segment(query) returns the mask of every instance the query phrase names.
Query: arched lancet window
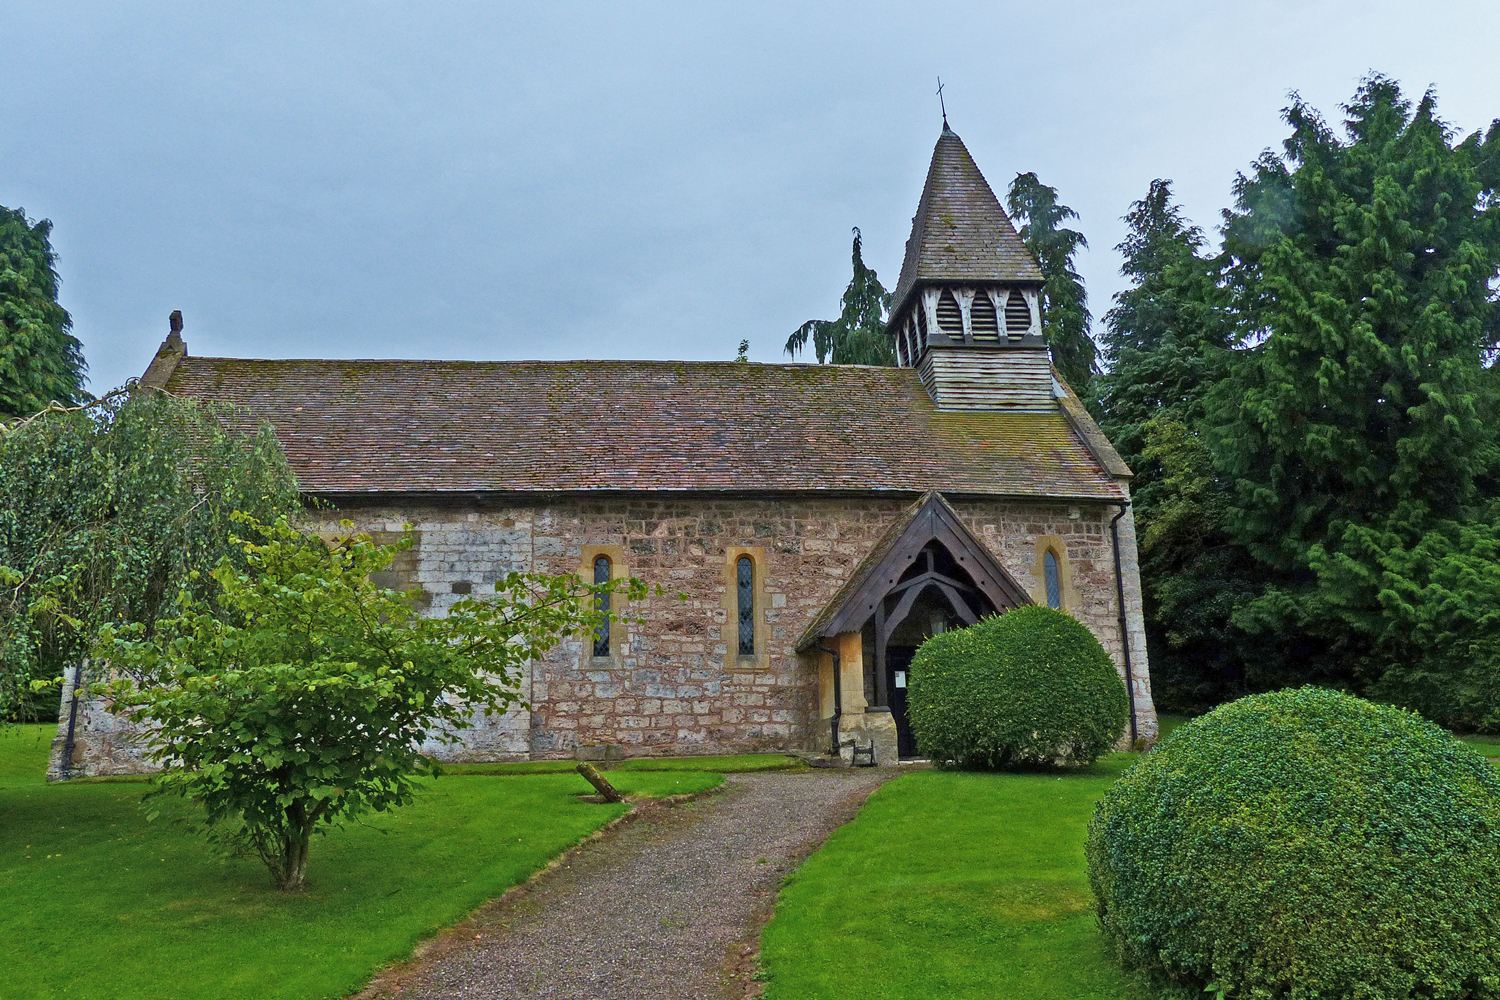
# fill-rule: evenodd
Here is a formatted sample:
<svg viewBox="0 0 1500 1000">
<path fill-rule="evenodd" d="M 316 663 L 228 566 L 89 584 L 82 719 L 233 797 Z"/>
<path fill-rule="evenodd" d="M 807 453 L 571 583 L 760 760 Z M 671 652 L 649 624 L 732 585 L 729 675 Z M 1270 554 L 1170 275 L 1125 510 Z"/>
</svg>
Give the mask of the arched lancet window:
<svg viewBox="0 0 1500 1000">
<path fill-rule="evenodd" d="M 753 560 L 748 556 L 740 556 L 736 563 L 738 639 L 738 650 L 740 655 L 751 655 L 755 654 L 753 597 L 754 571 Z"/>
<path fill-rule="evenodd" d="M 610 622 L 606 619 L 600 623 L 594 637 L 593 656 L 610 656 Z M 612 575 L 612 565 L 608 556 L 600 555 L 594 561 L 594 584 L 602 584 L 610 582 Z M 610 609 L 610 593 L 596 594 L 596 609 L 607 614 Z"/>
<path fill-rule="evenodd" d="M 1044 556 L 1044 568 L 1047 603 L 1050 608 L 1061 609 L 1060 567 L 1056 554 L 1049 549 Z"/>
</svg>

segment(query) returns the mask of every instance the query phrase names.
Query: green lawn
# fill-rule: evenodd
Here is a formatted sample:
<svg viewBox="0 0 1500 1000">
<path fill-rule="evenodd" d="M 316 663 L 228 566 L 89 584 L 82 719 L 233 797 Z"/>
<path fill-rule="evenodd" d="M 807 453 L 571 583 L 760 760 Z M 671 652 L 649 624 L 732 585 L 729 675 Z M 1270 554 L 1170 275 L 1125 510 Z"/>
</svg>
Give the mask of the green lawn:
<svg viewBox="0 0 1500 1000">
<path fill-rule="evenodd" d="M 806 769 L 806 765 L 797 758 L 779 754 L 749 754 L 732 756 L 677 757 L 644 757 L 618 762 L 610 765 L 612 770 L 627 771 L 668 771 L 707 770 L 723 774 Z"/>
<path fill-rule="evenodd" d="M 148 825 L 137 808 L 142 784 L 80 783 L 48 786 L 41 781 L 53 726 L 0 729 L 0 985 L 0 1000 L 230 1000 L 236 998 L 303 1000 L 345 996 L 385 962 L 406 956 L 419 939 L 453 923 L 623 811 L 623 807 L 591 804 L 575 797 L 592 789 L 576 774 L 442 777 L 427 782 L 416 804 L 319 839 L 314 848 L 307 894 L 289 898 L 273 891 L 259 862 L 221 858 L 196 835 L 162 820 Z M 614 772 L 610 779 L 626 793 L 664 795 L 702 791 L 722 780 L 710 772 Z"/>
<path fill-rule="evenodd" d="M 1168 737 L 1178 728 L 1191 720 L 1194 716 L 1175 714 L 1158 714 L 1159 732 L 1158 740 L 1164 740 Z"/>
<path fill-rule="evenodd" d="M 44 781 L 51 740 L 58 730 L 56 724 L 35 724 L 8 726 L 0 723 L 0 789 L 23 783 L 35 784 Z"/>
<path fill-rule="evenodd" d="M 628 771 L 636 772 L 663 771 L 709 771 L 721 774 L 804 769 L 806 765 L 796 758 L 780 754 L 748 754 L 731 756 L 647 757 L 612 762 L 598 761 L 592 762 L 601 772 Z M 573 760 L 543 760 L 539 761 L 483 764 L 450 764 L 441 766 L 444 774 L 521 774 L 574 772 L 578 762 Z"/>
<path fill-rule="evenodd" d="M 1500 758 L 1500 740 L 1494 737 L 1474 736 L 1460 738 L 1482 754 L 1489 758 L 1494 759 Z"/>
<path fill-rule="evenodd" d="M 1082 848 L 1094 803 L 1136 757 L 1117 753 L 1084 771 L 1066 774 L 986 774 L 922 771 L 896 779 L 871 796 L 856 820 L 835 832 L 825 846 L 789 879 L 762 941 L 768 1000 L 941 997 L 1079 1000 L 1130 997 L 1132 988 L 1106 950 L 1096 926 Z"/>
</svg>

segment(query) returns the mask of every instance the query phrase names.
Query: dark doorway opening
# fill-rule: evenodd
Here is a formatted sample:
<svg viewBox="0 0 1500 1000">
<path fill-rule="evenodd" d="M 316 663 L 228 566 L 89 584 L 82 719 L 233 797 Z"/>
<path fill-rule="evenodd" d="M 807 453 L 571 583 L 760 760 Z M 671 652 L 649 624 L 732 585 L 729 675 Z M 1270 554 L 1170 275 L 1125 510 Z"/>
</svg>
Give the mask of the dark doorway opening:
<svg viewBox="0 0 1500 1000">
<path fill-rule="evenodd" d="M 886 653 L 887 669 L 889 673 L 889 705 L 897 731 L 899 755 L 903 758 L 915 757 L 917 752 L 910 724 L 907 706 L 907 684 L 910 664 L 916 652 L 916 646 L 888 646 Z"/>
<path fill-rule="evenodd" d="M 998 610 L 974 584 L 969 574 L 938 540 L 927 543 L 876 606 L 874 617 L 874 662 L 876 703 L 889 707 L 897 730 L 899 755 L 909 758 L 921 754 L 911 730 L 907 701 L 910 664 L 919 646 L 934 634 L 972 624 Z"/>
</svg>

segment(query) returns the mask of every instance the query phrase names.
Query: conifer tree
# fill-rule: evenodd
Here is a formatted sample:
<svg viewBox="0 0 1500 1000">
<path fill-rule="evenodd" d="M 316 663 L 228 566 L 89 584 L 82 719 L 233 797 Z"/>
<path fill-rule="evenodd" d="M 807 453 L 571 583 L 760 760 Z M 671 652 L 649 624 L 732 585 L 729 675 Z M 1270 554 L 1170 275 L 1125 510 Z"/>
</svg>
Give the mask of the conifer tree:
<svg viewBox="0 0 1500 1000">
<path fill-rule="evenodd" d="M 876 272 L 866 266 L 862 259 L 862 236 L 857 226 L 853 231 L 852 259 L 853 276 L 841 299 L 841 313 L 837 320 L 810 320 L 801 325 L 789 338 L 785 346 L 786 353 L 793 358 L 811 342 L 819 363 L 891 366 L 896 364 L 894 342 L 885 329 L 886 315 L 890 305 L 890 294 L 879 282 Z"/>
<path fill-rule="evenodd" d="M 1097 369 L 1097 349 L 1090 335 L 1091 318 L 1083 277 L 1076 271 L 1075 256 L 1080 249 L 1087 249 L 1087 239 L 1079 232 L 1061 227 L 1063 222 L 1078 218 L 1076 211 L 1059 203 L 1057 189 L 1041 183 L 1035 173 L 1018 174 L 1008 190 L 1007 205 L 1013 219 L 1020 224 L 1019 234 L 1037 261 L 1044 275 L 1043 333 L 1052 355 L 1053 363 L 1072 388 L 1084 396 Z"/>
<path fill-rule="evenodd" d="M 1093 381 L 1101 425 L 1135 474 L 1132 489 L 1140 535 L 1141 568 L 1154 698 L 1168 710 L 1198 711 L 1265 680 L 1266 658 L 1247 649 L 1246 636 L 1230 622 L 1235 609 L 1254 595 L 1255 565 L 1226 529 L 1227 490 L 1199 433 L 1207 390 L 1224 375 L 1233 326 L 1218 285 L 1216 261 L 1203 256 L 1204 237 L 1172 200 L 1171 181 L 1157 179 L 1124 217 L 1130 232 L 1117 248 L 1124 257 L 1122 272 L 1133 282 L 1105 315 L 1102 345 L 1108 368 Z"/>
<path fill-rule="evenodd" d="M 1124 219 L 1131 229 L 1116 249 L 1125 257 L 1121 270 L 1133 286 L 1115 297 L 1115 305 L 1105 314 L 1102 347 L 1109 368 L 1095 379 L 1096 400 L 1112 442 L 1136 472 L 1136 492 L 1154 481 L 1150 469 L 1143 465 L 1144 427 L 1152 419 L 1171 418 L 1195 427 L 1203 415 L 1203 399 L 1209 387 L 1222 376 L 1234 330 L 1218 286 L 1215 261 L 1200 256 L 1205 242 L 1200 228 L 1188 222 L 1172 199 L 1170 180 L 1153 180 L 1146 197 L 1134 203 Z"/>
<path fill-rule="evenodd" d="M 1455 148 L 1430 91 L 1413 107 L 1392 80 L 1372 75 L 1349 104 L 1342 138 L 1296 95 L 1285 116 L 1292 129 L 1283 157 L 1266 152 L 1236 184 L 1236 209 L 1225 213 L 1226 273 L 1244 349 L 1209 399 L 1212 444 L 1218 468 L 1235 485 L 1228 516 L 1232 529 L 1276 580 L 1236 618 L 1271 641 L 1297 646 L 1304 675 L 1369 685 L 1400 657 L 1422 652 L 1403 647 L 1392 595 L 1420 583 L 1402 575 L 1418 568 L 1402 557 L 1438 536 L 1457 539 L 1463 524 L 1484 518 L 1500 469 L 1494 381 L 1482 361 L 1495 347 L 1493 282 L 1500 262 L 1500 212 L 1490 171 L 1495 144 L 1474 139 Z M 1500 616 L 1500 592 L 1479 601 Z"/>
<path fill-rule="evenodd" d="M 51 221 L 29 222 L 23 210 L 0 207 L 0 419 L 32 414 L 54 401 L 72 405 L 84 399 L 83 381 L 86 368 L 80 342 L 70 334 L 72 319 L 58 302 L 59 277 L 55 267 L 56 257 L 50 243 Z"/>
</svg>

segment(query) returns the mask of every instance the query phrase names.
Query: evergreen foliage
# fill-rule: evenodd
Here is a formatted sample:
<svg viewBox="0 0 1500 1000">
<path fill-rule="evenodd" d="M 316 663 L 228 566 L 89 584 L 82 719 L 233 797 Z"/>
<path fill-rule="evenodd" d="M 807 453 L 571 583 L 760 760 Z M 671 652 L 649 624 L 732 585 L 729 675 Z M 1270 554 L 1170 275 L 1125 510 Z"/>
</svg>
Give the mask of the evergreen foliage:
<svg viewBox="0 0 1500 1000">
<path fill-rule="evenodd" d="M 1324 579 L 1337 573 L 1367 591 L 1377 590 L 1383 621 L 1376 622 L 1385 670 L 1369 689 L 1372 696 L 1404 705 L 1460 731 L 1500 732 L 1500 530 L 1496 526 L 1500 513 L 1491 508 L 1483 519 L 1465 524 L 1446 522 L 1428 531 L 1412 546 L 1394 532 L 1376 538 L 1359 554 L 1369 559 L 1368 565 L 1349 554 L 1341 554 L 1336 569 L 1315 561 Z"/>
<path fill-rule="evenodd" d="M 443 617 L 422 616 L 412 597 L 370 582 L 413 537 L 392 546 L 379 546 L 344 522 L 345 536 L 328 541 L 294 530 L 283 517 L 269 526 L 238 512 L 232 517 L 261 538 L 231 541 L 244 552 L 238 561 L 225 556 L 212 571 L 213 605 L 184 591 L 170 619 L 100 629 L 97 653 L 123 675 L 105 686 L 115 708 L 143 726 L 152 759 L 163 768 L 154 793 L 189 797 L 200 804 L 211 837 L 261 857 L 282 891 L 303 888 L 312 835 L 368 811 L 385 812 L 412 801 L 416 778 L 429 770 L 420 748 L 426 739 L 455 742 L 477 713 L 500 713 L 517 700 L 521 668 L 569 637 L 590 633 L 612 615 L 596 609 L 599 595 L 620 589 L 625 580 L 587 586 L 576 577 L 512 573 L 497 584 L 495 598 L 459 600 Z M 632 597 L 644 597 L 644 584 L 630 580 Z"/>
<path fill-rule="evenodd" d="M 1088 395 L 1091 380 L 1097 370 L 1097 349 L 1090 333 L 1091 319 L 1083 277 L 1076 271 L 1075 258 L 1079 250 L 1087 248 L 1087 240 L 1080 232 L 1062 227 L 1063 222 L 1078 218 L 1076 211 L 1059 203 L 1057 189 L 1041 183 L 1035 173 L 1019 173 L 1008 190 L 1007 205 L 1013 219 L 1020 224 L 1019 234 L 1038 263 L 1044 275 L 1043 335 L 1051 351 L 1053 363 L 1068 384 L 1081 396 Z"/>
<path fill-rule="evenodd" d="M 971 627 L 941 633 L 922 643 L 911 664 L 908 694 L 911 725 L 919 750 L 936 761 L 966 768 L 997 768 L 1012 765 L 1082 764 L 1095 760 L 1119 741 L 1128 720 L 1128 695 L 1112 661 L 1089 629 L 1063 612 L 1040 606 L 1025 606 L 985 619 Z"/>
<path fill-rule="evenodd" d="M 230 549 L 227 540 L 231 512 L 242 509 L 269 518 L 298 509 L 296 486 L 277 439 L 268 426 L 257 427 L 229 408 L 142 390 L 119 390 L 82 409 L 50 409 L 32 418 L 0 427 L 0 720 L 20 712 L 31 682 L 54 678 L 86 657 L 91 636 L 105 622 L 154 622 L 184 585 L 199 598 L 206 596 L 207 574 Z"/>
<path fill-rule="evenodd" d="M 1298 679 L 1295 671 L 1285 673 L 1295 645 L 1279 646 L 1247 634 L 1234 623 L 1234 613 L 1259 594 L 1265 572 L 1227 529 L 1228 490 L 1214 469 L 1212 456 L 1200 433 L 1184 421 L 1164 418 L 1148 421 L 1141 463 L 1157 476 L 1143 502 L 1138 502 L 1140 562 L 1154 700 L 1159 710 L 1195 713 L 1250 690 L 1280 686 Z"/>
<path fill-rule="evenodd" d="M 1109 369 L 1095 379 L 1096 396 L 1116 448 L 1137 473 L 1133 492 L 1151 488 L 1157 478 L 1151 465 L 1143 463 L 1147 422 L 1161 417 L 1194 426 L 1202 419 L 1204 394 L 1223 376 L 1235 330 L 1217 285 L 1215 260 L 1202 257 L 1203 231 L 1188 222 L 1172 199 L 1170 180 L 1153 180 L 1146 197 L 1134 203 L 1124 219 L 1130 232 L 1116 248 L 1125 257 L 1121 272 L 1132 281 L 1132 287 L 1116 296 L 1114 306 L 1105 314 L 1102 348 Z"/>
<path fill-rule="evenodd" d="M 1500 772 L 1474 750 L 1412 714 L 1324 689 L 1306 688 L 1246 697 L 1186 724 L 1113 785 L 1097 806 L 1085 851 L 1102 927 L 1127 968 L 1145 971 L 1166 997 L 1275 998 L 1360 997 L 1383 1000 L 1479 1000 L 1500 997 Z"/>
<path fill-rule="evenodd" d="M 1130 232 L 1117 248 L 1124 257 L 1122 272 L 1133 282 L 1105 315 L 1101 345 L 1109 366 L 1093 383 L 1102 428 L 1135 474 L 1132 489 L 1139 529 L 1142 583 L 1154 696 L 1159 707 L 1179 711 L 1201 711 L 1260 678 L 1278 659 L 1254 648 L 1230 620 L 1234 611 L 1255 595 L 1258 566 L 1227 531 L 1227 488 L 1214 471 L 1212 455 L 1200 435 L 1208 390 L 1225 376 L 1236 327 L 1218 280 L 1218 261 L 1203 254 L 1204 236 L 1173 201 L 1170 181 L 1158 179 L 1124 217 Z"/>
<path fill-rule="evenodd" d="M 23 210 L 0 207 L 0 420 L 33 414 L 52 402 L 71 405 L 85 398 L 83 383 L 86 367 L 80 342 L 70 334 L 72 319 L 58 302 L 59 276 L 56 269 L 56 256 L 50 243 L 51 221 L 29 222 Z"/>
<path fill-rule="evenodd" d="M 1413 645 L 1388 596 L 1395 591 L 1417 594 L 1399 567 L 1414 569 L 1410 553 L 1442 549 L 1430 534 L 1456 540 L 1465 524 L 1494 522 L 1487 509 L 1500 467 L 1493 374 L 1483 368 L 1494 330 L 1494 281 L 1500 261 L 1500 206 L 1479 175 L 1487 151 L 1474 140 L 1454 147 L 1429 92 L 1413 108 L 1393 81 L 1378 76 L 1367 79 L 1348 106 L 1343 139 L 1297 98 L 1286 113 L 1293 130 L 1282 158 L 1266 153 L 1236 185 L 1236 209 L 1225 214 L 1226 281 L 1247 344 L 1210 395 L 1209 435 L 1219 470 L 1233 486 L 1228 521 L 1235 535 L 1274 577 L 1262 594 L 1237 612 L 1236 623 L 1264 638 L 1297 636 L 1304 675 L 1369 686 L 1390 666 L 1430 653 Z M 1500 614 L 1500 592 L 1490 591 L 1481 602 Z"/>
<path fill-rule="evenodd" d="M 795 358 L 810 342 L 819 363 L 891 366 L 896 365 L 895 344 L 884 326 L 890 304 L 890 294 L 881 284 L 875 271 L 867 267 L 862 259 L 862 236 L 856 227 L 853 231 L 852 254 L 853 276 L 841 299 L 840 316 L 837 320 L 810 320 L 801 325 L 789 338 L 785 346 L 786 354 Z"/>
<path fill-rule="evenodd" d="M 1455 144 L 1429 93 L 1413 106 L 1387 77 L 1364 80 L 1338 133 L 1296 96 L 1285 114 L 1292 131 L 1281 154 L 1266 152 L 1235 185 L 1236 208 L 1225 213 L 1223 251 L 1210 257 L 1201 234 L 1172 203 L 1169 183 L 1158 180 L 1127 217 L 1131 233 L 1120 247 L 1133 285 L 1106 315 L 1103 343 L 1110 370 L 1097 380 L 1095 399 L 1102 425 L 1138 475 L 1133 487 L 1141 533 L 1142 572 L 1156 692 L 1163 707 L 1194 710 L 1237 693 L 1311 681 L 1344 686 L 1419 708 L 1449 725 L 1500 728 L 1493 705 L 1500 671 L 1489 654 L 1491 619 L 1500 620 L 1500 587 L 1486 565 L 1500 531 L 1500 443 L 1496 440 L 1499 316 L 1494 285 L 1500 260 L 1500 124 Z"/>
</svg>

